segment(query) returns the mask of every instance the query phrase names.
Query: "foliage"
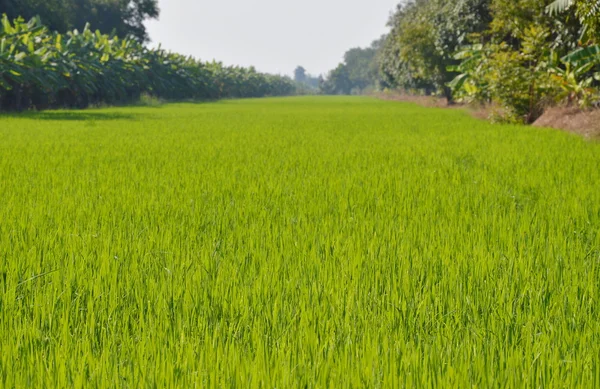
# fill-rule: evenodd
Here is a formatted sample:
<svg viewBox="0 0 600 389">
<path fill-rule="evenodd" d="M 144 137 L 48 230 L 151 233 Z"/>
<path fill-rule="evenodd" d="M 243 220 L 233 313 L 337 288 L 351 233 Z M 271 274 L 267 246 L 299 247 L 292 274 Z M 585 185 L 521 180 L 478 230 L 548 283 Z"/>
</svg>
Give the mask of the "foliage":
<svg viewBox="0 0 600 389">
<path fill-rule="evenodd" d="M 600 0 L 585 0 L 587 1 L 577 0 L 577 15 L 581 20 L 583 24 L 587 26 L 592 36 L 599 40 L 600 36 Z"/>
<path fill-rule="evenodd" d="M 560 101 L 566 101 L 568 105 L 572 105 L 576 103 L 582 108 L 588 108 L 599 99 L 598 90 L 593 87 L 595 81 L 600 81 L 600 73 L 597 71 L 594 74 L 593 69 L 598 70 L 600 63 L 600 46 L 596 46 L 598 45 L 579 49 L 562 58 L 561 61 L 562 66 L 554 66 L 551 71 L 553 77 L 560 87 L 562 92 L 556 97 Z"/>
<path fill-rule="evenodd" d="M 167 105 L 157 108 L 112 108 L 103 110 L 40 112 L 0 116 L 0 388 L 247 388 L 475 388 L 599 388 L 600 286 L 600 145 L 564 133 L 517 126 L 490 125 L 456 110 L 437 110 L 359 97 L 313 97 Z"/>
<path fill-rule="evenodd" d="M 600 0 L 556 0 L 547 6 L 547 11 L 551 14 L 558 14 L 566 11 L 570 9 L 575 8 L 576 13 L 581 22 L 586 28 L 586 35 L 597 40 L 600 38 Z"/>
<path fill-rule="evenodd" d="M 533 122 L 542 114 L 545 107 L 555 97 L 557 87 L 552 78 L 550 72 L 551 66 L 549 49 L 545 44 L 549 35 L 548 31 L 541 27 L 528 27 L 521 37 L 522 42 L 519 50 L 515 50 L 505 43 L 492 46 L 492 52 L 488 64 L 489 70 L 488 77 L 490 93 L 496 102 L 501 105 L 507 114 L 508 118 L 529 123 Z"/>
<path fill-rule="evenodd" d="M 474 45 L 466 47 L 454 57 L 463 61 L 460 65 L 450 69 L 461 73 L 448 85 L 453 88 L 456 96 L 468 102 L 493 102 L 499 105 L 504 113 L 505 119 L 530 123 L 539 117 L 545 107 L 556 98 L 561 82 L 557 77 L 557 63 L 551 59 L 557 54 L 551 52 L 547 44 L 550 33 L 541 26 L 530 26 L 516 37 L 520 43 L 517 49 L 505 42 Z"/>
<path fill-rule="evenodd" d="M 379 49 L 377 40 L 370 47 L 364 48 L 354 48 L 347 51 L 344 55 L 344 63 L 348 70 L 348 76 L 353 88 L 359 91 L 374 86 L 377 80 L 378 72 L 376 57 Z"/>
<path fill-rule="evenodd" d="M 299 65 L 294 72 L 294 80 L 296 84 L 296 93 L 299 95 L 304 95 L 317 94 L 321 82 L 321 78 L 313 76 L 307 73 L 305 68 Z"/>
<path fill-rule="evenodd" d="M 352 92 L 353 86 L 348 68 L 345 64 L 339 64 L 338 67 L 330 72 L 327 77 L 320 86 L 320 89 L 323 94 L 334 95 L 338 95 L 343 94 L 348 95 Z"/>
<path fill-rule="evenodd" d="M 546 29 L 549 33 L 545 46 L 561 55 L 563 55 L 577 47 L 580 38 L 583 31 L 581 23 L 572 11 L 566 12 L 559 17 L 551 16 L 546 11 L 549 0 L 493 0 L 491 7 L 493 18 L 490 28 L 488 32 L 494 42 L 505 42 L 517 50 L 521 44 L 523 35 L 528 28 L 539 27 Z"/>
<path fill-rule="evenodd" d="M 10 21 L 19 17 L 27 18 L 40 17 L 43 24 L 47 26 L 50 30 L 65 33 L 70 30 L 76 29 L 83 30 L 88 22 L 97 29 L 124 38 L 132 36 L 141 41 L 148 41 L 148 36 L 143 22 L 148 19 L 159 18 L 158 0 L 25 0 L 0 0 L 0 14 L 6 13 Z"/>
<path fill-rule="evenodd" d="M 555 0 L 545 8 L 551 14 L 556 14 L 562 12 L 563 12 L 568 9 L 573 5 L 575 1 L 573 0 Z"/>
<path fill-rule="evenodd" d="M 532 122 L 542 113 L 545 106 L 563 101 L 570 105 L 576 103 L 583 107 L 590 106 L 598 95 L 596 91 L 597 81 L 593 74 L 599 63 L 590 49 L 576 47 L 586 30 L 573 11 L 565 7 L 560 17 L 546 11 L 553 11 L 558 4 L 546 1 L 528 0 L 495 0 L 490 4 L 493 18 L 488 31 L 484 31 L 485 43 L 477 45 L 466 46 L 454 57 L 463 61 L 460 65 L 447 68 L 460 73 L 449 85 L 453 90 L 454 95 L 466 101 L 487 101 L 500 105 L 505 113 L 504 119 Z M 577 64 L 570 52 L 579 54 L 588 60 Z"/>
<path fill-rule="evenodd" d="M 419 15 L 420 9 L 417 4 L 423 6 L 424 2 L 409 2 L 405 4 L 399 4 L 395 14 L 390 21 L 391 30 L 384 44 L 381 66 L 385 86 L 395 87 L 405 89 L 423 89 L 429 94 L 435 90 L 435 75 L 431 75 L 436 67 L 436 63 L 439 59 L 434 43 L 432 23 L 425 18 Z"/>
<path fill-rule="evenodd" d="M 500 106 L 506 115 L 505 119 L 530 122 L 536 119 L 543 111 L 545 105 L 559 100 L 572 104 L 575 99 L 582 106 L 589 106 L 595 98 L 598 84 L 595 75 L 598 71 L 598 63 L 582 66 L 569 64 L 568 53 L 581 51 L 580 45 L 590 43 L 585 38 L 600 30 L 593 23 L 600 10 L 600 1 L 506 0 L 467 0 L 456 2 L 441 0 L 412 0 L 400 4 L 390 22 L 391 31 L 383 45 L 380 56 L 380 62 L 383 86 L 431 94 L 444 94 L 450 101 L 456 98 L 463 101 L 490 103 Z"/>
<path fill-rule="evenodd" d="M 305 83 L 307 79 L 306 69 L 304 67 L 300 66 L 299 66 L 295 69 L 294 74 L 294 81 L 296 81 L 298 83 Z"/>
<path fill-rule="evenodd" d="M 62 107 L 86 107 L 92 104 L 107 103 L 111 104 L 136 101 L 143 92 L 162 99 L 213 99 L 231 97 L 254 97 L 290 94 L 295 90 L 292 81 L 286 78 L 258 73 L 252 68 L 226 67 L 219 63 L 203 63 L 192 58 L 170 53 L 160 49 L 149 49 L 133 39 L 122 39 L 91 31 L 87 25 L 81 33 L 75 30 L 64 35 L 50 32 L 35 18 L 25 24 L 21 18 L 12 25 L 4 15 L 0 32 L 0 108 L 11 109 Z"/>
<path fill-rule="evenodd" d="M 447 69 L 457 64 L 454 55 L 459 48 L 468 43 L 468 39 L 472 34 L 481 32 L 487 28 L 490 20 L 489 0 L 468 0 L 457 2 L 450 2 L 442 0 L 418 0 L 400 4 L 390 21 L 391 31 L 384 44 L 381 65 L 385 85 L 410 90 L 421 90 L 428 94 L 436 93 L 443 94 L 451 101 L 452 97 L 447 84 L 455 76 Z"/>
<path fill-rule="evenodd" d="M 347 51 L 344 55 L 344 62 L 338 65 L 338 67 L 329 73 L 327 79 L 322 82 L 320 86 L 321 92 L 325 94 L 359 94 L 370 88 L 375 88 L 378 86 L 380 77 L 379 70 L 379 55 L 383 41 L 385 40 L 385 36 L 377 40 L 373 41 L 370 47 L 362 48 L 353 48 Z"/>
<path fill-rule="evenodd" d="M 489 85 L 488 74 L 490 70 L 489 65 L 489 59 L 492 55 L 492 51 L 490 45 L 477 44 L 463 46 L 454 58 L 461 62 L 457 65 L 448 67 L 448 71 L 454 73 L 459 73 L 448 85 L 451 89 L 453 93 L 453 97 L 459 101 L 472 103 L 475 102 L 481 104 L 489 103 L 492 99 L 491 90 Z"/>
</svg>

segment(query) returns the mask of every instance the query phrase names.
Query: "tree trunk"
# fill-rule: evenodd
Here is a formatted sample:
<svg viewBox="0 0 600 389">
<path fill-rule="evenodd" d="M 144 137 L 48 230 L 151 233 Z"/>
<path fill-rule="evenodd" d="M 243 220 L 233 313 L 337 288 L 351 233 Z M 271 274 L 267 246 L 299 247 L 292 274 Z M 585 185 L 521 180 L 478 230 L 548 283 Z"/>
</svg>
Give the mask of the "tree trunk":
<svg viewBox="0 0 600 389">
<path fill-rule="evenodd" d="M 455 102 L 453 98 L 452 90 L 448 86 L 444 86 L 443 91 L 444 97 L 446 98 L 448 106 L 449 105 L 454 105 Z"/>
<path fill-rule="evenodd" d="M 17 111 L 21 111 L 22 109 L 22 87 L 20 86 L 16 86 L 15 89 L 15 108 Z"/>
</svg>

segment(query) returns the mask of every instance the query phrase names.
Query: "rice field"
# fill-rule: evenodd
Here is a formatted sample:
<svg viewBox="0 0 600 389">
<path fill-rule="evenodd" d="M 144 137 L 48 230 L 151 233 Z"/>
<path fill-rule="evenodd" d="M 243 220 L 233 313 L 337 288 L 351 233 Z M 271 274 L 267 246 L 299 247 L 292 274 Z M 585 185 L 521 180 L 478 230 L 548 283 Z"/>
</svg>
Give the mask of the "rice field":
<svg viewBox="0 0 600 389">
<path fill-rule="evenodd" d="M 600 144 L 555 130 L 488 124 L 457 110 L 440 110 L 361 97 L 301 97 L 74 111 L 54 111 L 0 116 L 0 388 L 214 388 L 423 388 L 440 387 L 517 388 L 600 387 Z"/>
</svg>

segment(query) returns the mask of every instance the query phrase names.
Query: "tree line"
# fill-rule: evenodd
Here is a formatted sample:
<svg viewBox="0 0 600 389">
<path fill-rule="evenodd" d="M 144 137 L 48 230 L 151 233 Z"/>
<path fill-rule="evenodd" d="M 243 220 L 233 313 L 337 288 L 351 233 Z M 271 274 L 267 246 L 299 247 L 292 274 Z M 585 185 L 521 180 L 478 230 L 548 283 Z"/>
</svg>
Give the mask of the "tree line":
<svg viewBox="0 0 600 389">
<path fill-rule="evenodd" d="M 380 89 L 398 89 L 412 93 L 444 96 L 450 101 L 491 104 L 497 108 L 498 117 L 507 121 L 531 122 L 541 115 L 545 106 L 560 103 L 589 107 L 600 100 L 600 0 L 410 0 L 399 4 L 389 22 L 390 32 L 367 49 L 354 49 L 347 52 L 343 63 L 329 73 L 322 85 L 321 92 L 334 94 L 360 92 L 370 87 Z M 352 53 L 362 53 L 360 61 L 355 60 Z"/>
<path fill-rule="evenodd" d="M 92 31 L 88 23 L 81 31 L 77 29 L 63 33 L 52 31 L 42 23 L 41 18 L 35 17 L 26 22 L 20 17 L 11 22 L 7 15 L 3 15 L 0 25 L 0 110 L 13 110 L 59 108 L 81 108 L 101 104 L 124 104 L 139 101 L 145 94 L 156 98 L 174 100 L 237 98 L 288 95 L 295 93 L 296 87 L 291 78 L 257 72 L 254 68 L 226 66 L 219 62 L 206 62 L 160 49 L 150 49 L 142 43 L 143 39 L 128 34 L 120 38 L 118 34 L 103 34 L 98 30 Z"/>
</svg>

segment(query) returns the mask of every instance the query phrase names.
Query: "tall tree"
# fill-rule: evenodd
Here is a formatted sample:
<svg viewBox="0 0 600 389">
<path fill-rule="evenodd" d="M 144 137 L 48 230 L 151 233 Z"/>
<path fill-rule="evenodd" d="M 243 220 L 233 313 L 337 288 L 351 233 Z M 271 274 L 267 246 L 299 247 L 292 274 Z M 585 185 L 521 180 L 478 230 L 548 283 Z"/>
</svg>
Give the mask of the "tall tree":
<svg viewBox="0 0 600 389">
<path fill-rule="evenodd" d="M 391 30 L 383 46 L 380 64 L 386 86 L 423 90 L 427 93 L 436 91 L 451 99 L 451 91 L 446 85 L 454 76 L 447 70 L 449 66 L 456 64 L 454 56 L 459 47 L 467 43 L 471 34 L 485 32 L 491 20 L 489 7 L 491 0 L 463 0 L 459 1 L 441 0 L 411 0 L 398 6 L 389 23 Z"/>
<path fill-rule="evenodd" d="M 294 74 L 294 80 L 299 83 L 305 83 L 307 79 L 306 71 L 304 67 L 300 66 L 299 66 L 295 69 Z"/>
<path fill-rule="evenodd" d="M 385 35 L 379 39 L 373 42 L 370 47 L 364 48 L 354 48 L 347 51 L 344 56 L 344 62 L 340 64 L 334 71 L 330 72 L 326 81 L 322 82 L 320 87 L 322 92 L 326 94 L 348 94 L 356 92 L 359 93 L 363 92 L 370 87 L 379 87 L 380 82 L 379 63 L 379 55 L 382 45 L 385 40 Z"/>
<path fill-rule="evenodd" d="M 349 78 L 353 88 L 363 90 L 368 87 L 374 85 L 376 80 L 377 74 L 372 65 L 375 60 L 377 53 L 377 49 L 373 47 L 369 47 L 367 48 L 355 48 L 351 49 L 345 53 L 344 58 L 345 65 L 347 66 Z"/>
<path fill-rule="evenodd" d="M 0 15 L 6 14 L 10 21 L 19 17 L 23 17 L 26 21 L 36 16 L 40 16 L 42 22 L 52 30 L 64 32 L 72 28 L 73 11 L 74 5 L 72 0 L 0 0 Z"/>
<path fill-rule="evenodd" d="M 344 64 L 339 64 L 337 68 L 331 71 L 328 75 L 327 79 L 322 82 L 320 86 L 322 93 L 327 94 L 333 95 L 344 94 L 351 94 L 353 87 L 349 74 L 348 67 Z"/>
</svg>

